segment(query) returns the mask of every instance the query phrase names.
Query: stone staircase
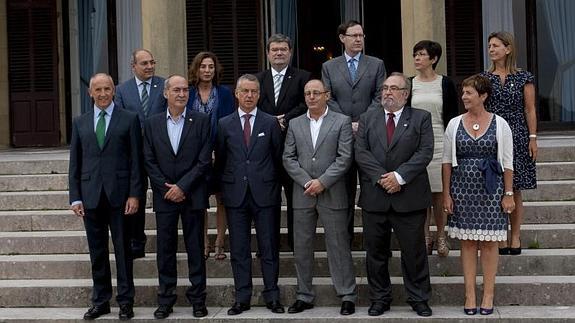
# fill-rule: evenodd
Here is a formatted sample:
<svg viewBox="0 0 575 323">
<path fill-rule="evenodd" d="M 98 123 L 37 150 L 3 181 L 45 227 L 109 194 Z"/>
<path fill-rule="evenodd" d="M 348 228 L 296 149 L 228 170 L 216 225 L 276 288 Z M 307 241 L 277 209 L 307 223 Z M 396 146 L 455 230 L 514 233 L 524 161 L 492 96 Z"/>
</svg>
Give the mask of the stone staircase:
<svg viewBox="0 0 575 323">
<path fill-rule="evenodd" d="M 68 210 L 67 183 L 68 151 L 64 149 L 0 151 L 0 322 L 81 322 L 82 315 L 90 303 L 91 280 L 88 249 L 82 222 Z M 575 321 L 575 250 L 575 136 L 548 135 L 539 137 L 540 153 L 538 165 L 538 190 L 525 192 L 525 223 L 522 227 L 522 256 L 501 256 L 496 288 L 496 313 L 488 319 L 503 319 L 510 322 L 536 321 L 557 322 Z M 365 254 L 362 250 L 361 210 L 356 212 L 353 255 L 359 292 L 358 312 L 350 317 L 339 316 L 339 301 L 334 292 L 329 275 L 322 228 L 318 228 L 314 246 L 316 253 L 314 284 L 317 292 L 316 308 L 297 315 L 276 315 L 259 306 L 237 317 L 229 317 L 224 313 L 233 300 L 233 282 L 229 258 L 220 262 L 211 258 L 207 261 L 209 321 L 277 322 L 284 321 L 345 322 L 359 320 L 377 320 L 366 315 L 369 303 L 365 270 Z M 440 258 L 435 254 L 429 258 L 433 293 L 430 304 L 434 310 L 433 320 L 456 322 L 469 318 L 462 313 L 463 282 L 457 241 L 450 241 L 452 250 L 447 258 Z M 135 261 L 136 317 L 137 322 L 154 321 L 152 314 L 156 304 L 157 275 L 155 257 L 155 220 L 152 211 L 148 208 L 146 225 L 148 238 L 147 257 Z M 401 274 L 399 253 L 395 244 L 390 269 L 394 291 L 393 309 L 382 317 L 399 321 L 420 320 L 406 305 Z M 293 256 L 287 249 L 284 206 L 282 214 L 280 283 L 282 302 L 287 306 L 295 300 L 296 278 Z M 172 321 L 185 321 L 193 318 L 183 296 L 187 281 L 186 258 L 180 232 L 180 242 L 178 258 L 179 298 Z M 262 287 L 258 259 L 254 256 L 254 288 L 253 305 L 263 305 L 261 294 Z M 209 235 L 215 235 L 215 218 L 209 216 Z M 101 319 L 117 320 L 117 310 Z M 476 315 L 475 320 L 487 319 Z"/>
</svg>

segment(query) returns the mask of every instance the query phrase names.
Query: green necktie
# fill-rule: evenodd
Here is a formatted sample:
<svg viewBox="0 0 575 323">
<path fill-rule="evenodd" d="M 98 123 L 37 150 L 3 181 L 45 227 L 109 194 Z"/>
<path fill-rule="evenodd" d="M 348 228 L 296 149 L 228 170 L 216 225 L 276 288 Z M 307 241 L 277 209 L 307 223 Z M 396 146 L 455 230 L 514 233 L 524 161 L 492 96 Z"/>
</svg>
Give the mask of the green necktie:
<svg viewBox="0 0 575 323">
<path fill-rule="evenodd" d="M 96 127 L 96 136 L 98 144 L 100 148 L 103 148 L 105 137 L 106 128 L 106 124 L 105 117 L 106 113 L 103 109 L 99 114 L 99 118 Z"/>
</svg>

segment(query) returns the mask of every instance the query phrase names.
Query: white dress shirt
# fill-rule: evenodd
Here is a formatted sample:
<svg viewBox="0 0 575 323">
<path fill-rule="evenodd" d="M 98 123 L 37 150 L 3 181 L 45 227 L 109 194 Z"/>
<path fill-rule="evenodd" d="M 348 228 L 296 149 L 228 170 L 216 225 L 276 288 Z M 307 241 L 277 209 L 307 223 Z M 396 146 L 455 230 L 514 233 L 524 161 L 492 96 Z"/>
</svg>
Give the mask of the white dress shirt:
<svg viewBox="0 0 575 323">
<path fill-rule="evenodd" d="M 385 116 L 386 124 L 389 118 L 388 113 L 392 113 L 394 114 L 394 118 L 395 128 L 397 131 L 397 126 L 401 115 L 403 111 L 404 107 L 402 107 L 402 108 L 395 112 L 391 112 L 385 109 L 384 108 L 385 114 Z M 395 171 L 393 172 L 399 184 L 402 185 L 406 184 L 406 182 L 403 178 L 398 172 Z"/>
<path fill-rule="evenodd" d="M 249 113 L 251 116 L 249 120 L 250 124 L 250 136 L 252 131 L 253 133 L 253 128 L 255 120 L 255 117 L 257 113 L 257 107 L 256 107 Z M 247 113 L 242 110 L 239 108 L 238 107 L 238 111 L 242 127 L 242 131 L 244 127 L 245 118 L 243 116 Z"/>
<path fill-rule="evenodd" d="M 167 125 L 167 129 L 171 145 L 174 153 L 177 154 L 185 119 L 186 108 L 182 113 L 177 119 L 172 117 L 169 109 L 167 109 L 166 116 Z"/>
<path fill-rule="evenodd" d="M 318 136 L 325 116 L 327 115 L 328 111 L 328 107 L 326 106 L 325 112 L 316 120 L 310 116 L 309 109 L 306 113 L 306 115 L 310 122 L 310 128 L 311 136 L 313 147 L 315 150 Z"/>
</svg>

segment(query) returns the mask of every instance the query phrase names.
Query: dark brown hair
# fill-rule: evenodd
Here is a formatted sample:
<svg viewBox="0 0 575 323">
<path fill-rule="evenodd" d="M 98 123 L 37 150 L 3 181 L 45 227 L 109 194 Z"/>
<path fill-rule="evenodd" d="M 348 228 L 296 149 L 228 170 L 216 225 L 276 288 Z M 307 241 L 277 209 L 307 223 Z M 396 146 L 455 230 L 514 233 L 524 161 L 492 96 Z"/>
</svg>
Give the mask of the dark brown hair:
<svg viewBox="0 0 575 323">
<path fill-rule="evenodd" d="M 217 86 L 220 82 L 222 75 L 222 68 L 217 57 L 214 53 L 205 51 L 207 52 L 201 52 L 196 55 L 193 60 L 189 67 L 188 72 L 188 76 L 189 82 L 193 87 L 197 87 L 199 83 L 199 69 L 202 61 L 206 58 L 210 58 L 213 60 L 215 68 L 214 79 L 213 77 L 212 83 Z"/>
</svg>

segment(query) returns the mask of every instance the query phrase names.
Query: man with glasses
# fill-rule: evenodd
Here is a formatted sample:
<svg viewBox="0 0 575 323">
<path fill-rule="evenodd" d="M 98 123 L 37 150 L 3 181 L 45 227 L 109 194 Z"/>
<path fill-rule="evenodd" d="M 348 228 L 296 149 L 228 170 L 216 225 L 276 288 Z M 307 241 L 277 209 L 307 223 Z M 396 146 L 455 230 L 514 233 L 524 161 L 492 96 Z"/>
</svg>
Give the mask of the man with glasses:
<svg viewBox="0 0 575 323">
<path fill-rule="evenodd" d="M 275 117 L 258 109 L 257 104 L 260 94 L 260 83 L 254 75 L 244 74 L 237 80 L 235 93 L 239 106 L 237 111 L 219 120 L 217 134 L 215 153 L 215 175 L 220 186 L 228 223 L 231 260 L 235 289 L 235 302 L 228 311 L 228 315 L 237 315 L 249 310 L 253 289 L 252 280 L 251 225 L 254 221 L 264 286 L 262 296 L 268 309 L 275 313 L 285 313 L 281 303 L 278 284 L 281 189 L 279 174 L 282 167 L 282 137 L 280 127 Z"/>
<path fill-rule="evenodd" d="M 351 236 L 347 232 L 348 210 L 345 175 L 352 162 L 353 141 L 350 117 L 333 111 L 328 108 L 327 101 L 330 95 L 320 80 L 311 80 L 305 86 L 304 93 L 308 110 L 306 114 L 291 120 L 288 130 L 283 157 L 284 167 L 293 180 L 294 232 L 294 253 L 298 282 L 297 297 L 295 303 L 287 309 L 289 313 L 298 313 L 313 307 L 315 296 L 312 284 L 314 260 L 314 243 L 318 218 L 321 219 L 325 232 L 325 241 L 330 274 L 337 294 L 342 300 L 340 315 L 349 315 L 354 313 L 357 293 L 350 243 Z"/>
<path fill-rule="evenodd" d="M 383 82 L 381 106 L 370 110 L 361 116 L 355 143 L 355 158 L 359 167 L 361 188 L 359 204 L 363 211 L 363 225 L 364 243 L 366 251 L 367 275 L 371 305 L 368 311 L 369 316 L 378 316 L 389 310 L 392 300 L 389 268 L 391 228 L 398 239 L 401 251 L 401 262 L 404 285 L 408 297 L 407 301 L 419 316 L 432 316 L 432 311 L 427 302 L 431 293 L 428 262 L 424 236 L 424 229 L 426 218 L 426 210 L 431 204 L 431 191 L 426 168 L 433 156 L 433 132 L 430 112 L 405 106 L 411 86 L 409 81 L 402 73 L 394 73 Z"/>
<path fill-rule="evenodd" d="M 292 54 L 292 42 L 290 38 L 282 34 L 274 34 L 268 39 L 267 46 L 267 55 L 271 68 L 261 72 L 256 75 L 261 85 L 261 92 L 257 107 L 266 113 L 276 116 L 284 135 L 290 120 L 305 113 L 306 109 L 303 93 L 305 84 L 310 78 L 310 72 L 289 66 Z M 287 206 L 288 243 L 293 250 L 293 217 L 291 184 L 291 179 L 282 168 L 281 173 L 282 184 L 286 196 Z"/>
<path fill-rule="evenodd" d="M 158 113 L 166 111 L 166 100 L 162 94 L 164 85 L 164 79 L 154 75 L 156 63 L 151 52 L 145 49 L 137 49 L 132 54 L 131 66 L 134 77 L 124 82 L 117 87 L 115 101 L 117 107 L 132 111 L 138 114 L 142 129 L 144 128 L 144 120 L 148 117 Z M 144 194 L 137 214 L 129 220 L 132 222 L 129 225 L 132 231 L 131 244 L 133 259 L 145 257 L 145 252 L 146 236 L 144 232 L 145 226 L 145 213 L 147 196 L 146 192 L 148 188 L 146 175 L 144 172 L 143 185 Z"/>
<path fill-rule="evenodd" d="M 328 104 L 333 111 L 341 113 L 351 117 L 353 134 L 357 133 L 359 116 L 366 111 L 370 105 L 379 103 L 381 92 L 381 87 L 386 75 L 385 68 L 382 59 L 363 54 L 365 36 L 363 28 L 359 22 L 352 20 L 341 24 L 338 28 L 338 37 L 344 47 L 344 54 L 322 64 L 322 79 L 331 94 Z M 357 168 L 354 162 L 348 172 L 347 181 L 349 207 L 348 214 L 349 218 L 348 229 L 353 236 L 353 222 L 355 210 L 355 199 L 357 187 Z"/>
</svg>

